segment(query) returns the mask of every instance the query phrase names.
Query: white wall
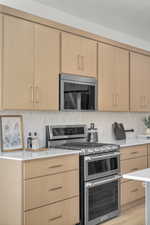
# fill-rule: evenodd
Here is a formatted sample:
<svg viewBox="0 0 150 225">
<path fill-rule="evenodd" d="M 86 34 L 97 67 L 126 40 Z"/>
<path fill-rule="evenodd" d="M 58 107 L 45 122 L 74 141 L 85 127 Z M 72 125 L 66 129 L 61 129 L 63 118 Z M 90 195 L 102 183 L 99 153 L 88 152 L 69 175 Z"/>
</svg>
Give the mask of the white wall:
<svg viewBox="0 0 150 225">
<path fill-rule="evenodd" d="M 45 143 L 45 125 L 56 124 L 63 124 L 78 123 L 89 124 L 90 122 L 94 122 L 98 128 L 99 132 L 99 140 L 106 139 L 112 139 L 112 131 L 111 127 L 113 122 L 117 121 L 118 122 L 122 122 L 125 124 L 125 128 L 135 128 L 135 134 L 144 132 L 144 128 L 142 120 L 145 115 L 144 113 L 106 113 L 100 112 L 90 113 L 73 113 L 51 112 L 1 112 L 1 114 L 19 114 L 23 115 L 24 120 L 25 136 L 25 141 L 29 131 L 37 131 L 40 137 L 40 142 L 43 147 Z M 37 4 L 36 2 L 27 0 L 1 0 L 0 3 L 22 10 L 39 16 L 47 18 L 66 24 L 89 31 L 121 42 L 127 43 L 132 45 L 150 50 L 149 42 L 147 43 L 134 37 L 103 27 L 80 19 L 59 11 L 53 8 L 47 7 L 43 5 Z"/>
<path fill-rule="evenodd" d="M 41 147 L 45 145 L 45 126 L 48 125 L 72 124 L 85 124 L 89 125 L 92 122 L 94 122 L 99 132 L 99 141 L 105 141 L 110 140 L 113 138 L 112 129 L 112 123 L 117 122 L 123 122 L 125 126 L 126 129 L 134 128 L 136 133 L 128 135 L 128 138 L 135 136 L 144 132 L 145 128 L 143 124 L 143 119 L 146 114 L 144 113 L 128 113 L 96 112 L 73 112 L 75 113 L 69 112 L 35 112 L 31 111 L 27 112 L 9 112 L 5 111 L 7 112 L 1 112 L 1 114 L 19 114 L 23 115 L 24 123 L 25 142 L 26 142 L 27 135 L 29 131 L 33 132 L 37 131 L 40 138 Z"/>
<path fill-rule="evenodd" d="M 150 46 L 149 42 L 144 41 L 135 37 L 119 32 L 115 30 L 111 30 L 110 28 L 104 27 L 93 23 L 87 22 L 87 21 L 68 14 L 54 8 L 46 6 L 35 1 L 31 0 L 0 0 L 0 3 L 12 7 L 28 12 L 32 14 L 50 19 L 58 22 L 72 26 L 78 28 L 97 34 L 114 40 L 125 43 L 130 44 L 134 46 L 148 50 L 150 50 Z"/>
</svg>

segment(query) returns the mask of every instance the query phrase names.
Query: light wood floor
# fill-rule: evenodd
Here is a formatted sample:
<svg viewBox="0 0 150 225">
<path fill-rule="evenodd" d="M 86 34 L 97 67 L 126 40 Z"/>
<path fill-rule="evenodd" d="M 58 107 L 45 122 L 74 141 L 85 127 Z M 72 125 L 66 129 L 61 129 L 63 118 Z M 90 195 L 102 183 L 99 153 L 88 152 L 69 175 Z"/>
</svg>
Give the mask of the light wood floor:
<svg viewBox="0 0 150 225">
<path fill-rule="evenodd" d="M 139 204 L 141 205 L 138 205 L 123 212 L 121 216 L 114 219 L 109 222 L 104 223 L 103 225 L 145 225 L 145 215 L 144 204 Z"/>
</svg>

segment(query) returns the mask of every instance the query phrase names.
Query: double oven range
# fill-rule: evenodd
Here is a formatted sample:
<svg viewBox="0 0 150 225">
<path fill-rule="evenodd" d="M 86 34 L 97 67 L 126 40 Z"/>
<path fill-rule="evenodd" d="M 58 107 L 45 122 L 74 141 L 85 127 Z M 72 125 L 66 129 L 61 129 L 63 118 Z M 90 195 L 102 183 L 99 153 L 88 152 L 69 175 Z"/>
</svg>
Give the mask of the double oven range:
<svg viewBox="0 0 150 225">
<path fill-rule="evenodd" d="M 81 225 L 94 225 L 99 224 L 114 217 L 119 215 L 120 211 L 120 159 L 119 146 L 113 144 L 91 143 L 86 142 L 87 133 L 87 129 L 85 125 L 71 125 L 67 126 L 46 126 L 46 139 L 47 147 L 57 147 L 62 149 L 75 150 L 80 150 L 80 215 Z"/>
</svg>

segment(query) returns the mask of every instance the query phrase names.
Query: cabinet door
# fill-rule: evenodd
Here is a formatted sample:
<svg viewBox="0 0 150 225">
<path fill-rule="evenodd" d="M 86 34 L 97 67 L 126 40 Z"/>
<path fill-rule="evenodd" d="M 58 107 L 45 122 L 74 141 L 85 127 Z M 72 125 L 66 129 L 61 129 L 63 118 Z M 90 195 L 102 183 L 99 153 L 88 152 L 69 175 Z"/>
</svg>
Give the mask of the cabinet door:
<svg viewBox="0 0 150 225">
<path fill-rule="evenodd" d="M 34 26 L 32 23 L 16 18 L 8 16 L 4 16 L 4 45 L 3 78 L 3 109 L 33 109 L 34 96 L 33 95 L 33 87 L 34 65 Z"/>
<path fill-rule="evenodd" d="M 58 110 L 59 106 L 59 80 L 60 64 L 59 60 L 60 56 L 60 45 L 59 47 L 60 39 L 60 34 L 59 32 L 45 26 L 39 25 L 35 25 L 35 83 L 34 87 L 35 95 L 35 107 L 36 109 L 45 110 Z"/>
<path fill-rule="evenodd" d="M 61 72 L 70 74 L 83 75 L 87 76 L 96 77 L 97 75 L 97 42 L 73 35 L 65 33 L 62 33 L 62 40 L 61 63 Z"/>
<path fill-rule="evenodd" d="M 131 111 L 135 111 L 139 112 L 146 111 L 150 111 L 150 92 L 149 88 L 150 80 L 150 57 L 134 53 L 131 53 L 131 69 L 130 74 L 131 74 L 130 78 L 131 88 L 130 93 L 131 91 L 131 101 L 130 99 L 131 105 Z"/>
<path fill-rule="evenodd" d="M 129 111 L 129 52 L 125 50 L 123 50 L 119 48 L 104 44 L 99 44 L 99 51 L 98 49 L 99 55 L 98 65 L 99 69 L 98 84 L 98 90 L 99 88 L 98 94 L 99 110 L 106 111 Z"/>
<path fill-rule="evenodd" d="M 3 27 L 2 29 L 3 25 L 3 17 L 0 13 L 0 89 L 2 90 L 2 38 L 3 32 L 2 34 Z M 0 93 L 0 109 L 2 109 L 2 92 L 1 90 Z"/>
</svg>

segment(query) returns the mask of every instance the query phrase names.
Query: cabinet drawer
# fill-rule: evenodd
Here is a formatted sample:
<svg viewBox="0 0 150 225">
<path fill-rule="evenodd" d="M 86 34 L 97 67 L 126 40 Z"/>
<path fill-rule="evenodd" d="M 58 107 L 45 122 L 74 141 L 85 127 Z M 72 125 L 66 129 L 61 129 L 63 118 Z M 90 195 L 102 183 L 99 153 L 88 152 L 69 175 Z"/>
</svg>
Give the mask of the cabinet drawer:
<svg viewBox="0 0 150 225">
<path fill-rule="evenodd" d="M 79 198 L 77 197 L 75 198 L 74 198 L 57 203 L 47 206 L 43 207 L 33 210 L 29 211 L 25 213 L 25 225 L 73 225 L 79 222 Z"/>
<path fill-rule="evenodd" d="M 150 168 L 150 155 L 148 155 L 148 168 Z"/>
<path fill-rule="evenodd" d="M 132 159 L 121 161 L 121 173 L 123 174 L 132 172 L 143 169 L 147 168 L 147 157 L 143 157 L 139 158 Z"/>
<path fill-rule="evenodd" d="M 132 181 L 127 181 L 129 182 L 122 183 L 121 186 L 121 205 L 124 205 L 137 200 L 144 197 L 145 193 L 144 195 L 144 187 L 142 182 Z"/>
<path fill-rule="evenodd" d="M 76 171 L 72 171 L 59 174 L 41 177 L 40 178 L 36 178 L 24 181 L 25 199 L 25 207 L 24 205 L 25 210 L 31 209 L 42 206 L 52 203 L 79 195 L 79 170 L 74 170 Z"/>
<path fill-rule="evenodd" d="M 72 170 L 79 169 L 79 156 L 77 155 L 71 155 L 69 156 L 57 157 L 53 158 L 45 159 L 34 160 L 28 161 L 24 163 L 24 177 L 25 179 L 37 177 L 46 175 L 55 174 L 66 171 Z"/>
<path fill-rule="evenodd" d="M 124 148 L 121 148 L 121 160 L 123 160 L 133 158 L 145 156 L 147 155 L 147 145 L 142 145 L 138 146 Z"/>
</svg>

